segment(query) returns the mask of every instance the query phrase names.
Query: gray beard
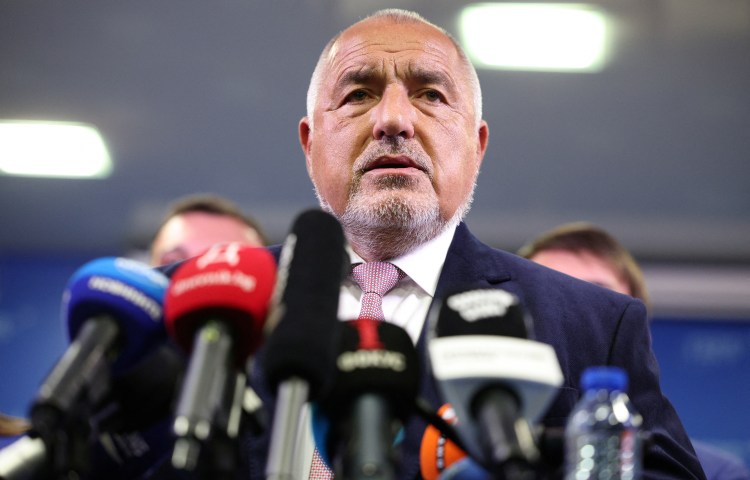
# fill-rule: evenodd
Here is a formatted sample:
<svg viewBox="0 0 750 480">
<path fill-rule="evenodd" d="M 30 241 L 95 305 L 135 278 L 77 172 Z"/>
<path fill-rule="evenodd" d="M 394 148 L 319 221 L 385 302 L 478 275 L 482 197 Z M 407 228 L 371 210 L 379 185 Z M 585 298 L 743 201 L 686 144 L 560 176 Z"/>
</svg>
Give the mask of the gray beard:
<svg viewBox="0 0 750 480">
<path fill-rule="evenodd" d="M 400 176 L 384 177 L 379 185 L 386 190 L 393 190 L 395 194 L 375 205 L 358 201 L 358 178 L 356 178 L 345 211 L 339 216 L 319 194 L 318 197 L 321 207 L 338 218 L 350 243 L 356 247 L 357 253 L 368 261 L 384 261 L 404 255 L 436 237 L 450 225 L 458 223 L 468 212 L 473 200 L 473 188 L 465 201 L 451 218 L 445 220 L 441 216 L 437 199 L 423 202 L 408 202 L 396 193 L 400 189 L 409 188 L 410 179 Z"/>
<path fill-rule="evenodd" d="M 356 245 L 360 255 L 365 256 L 371 260 L 387 260 L 406 254 L 425 242 L 430 240 L 436 236 L 445 228 L 446 224 L 440 217 L 437 206 L 428 210 L 418 209 L 396 197 L 392 197 L 372 208 L 358 208 L 350 203 L 340 219 L 343 228 L 352 243 Z"/>
</svg>

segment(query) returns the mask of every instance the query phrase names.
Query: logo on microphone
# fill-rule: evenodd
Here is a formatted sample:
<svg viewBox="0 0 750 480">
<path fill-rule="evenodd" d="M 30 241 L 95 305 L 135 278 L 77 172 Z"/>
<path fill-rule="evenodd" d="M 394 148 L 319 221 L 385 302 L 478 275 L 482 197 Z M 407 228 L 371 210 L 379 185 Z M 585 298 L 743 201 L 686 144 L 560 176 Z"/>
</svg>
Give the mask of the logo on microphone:
<svg viewBox="0 0 750 480">
<path fill-rule="evenodd" d="M 374 368 L 381 369 L 389 369 L 399 373 L 406 369 L 407 360 L 404 354 L 394 351 L 386 350 L 379 333 L 379 329 L 382 325 L 381 321 L 369 319 L 358 319 L 348 323 L 356 329 L 358 341 L 357 349 L 346 351 L 337 357 L 337 365 L 340 371 L 349 372 L 354 370 Z"/>
<path fill-rule="evenodd" d="M 239 255 L 239 251 L 242 246 L 240 243 L 236 242 L 225 244 L 218 244 L 213 246 L 197 260 L 196 265 L 198 269 L 204 269 L 209 265 L 215 263 L 225 263 L 231 266 L 237 266 L 240 260 Z"/>
<path fill-rule="evenodd" d="M 106 293 L 123 299 L 131 303 L 142 310 L 150 316 L 152 320 L 159 321 L 163 313 L 160 304 L 138 290 L 120 281 L 111 278 L 100 276 L 93 276 L 89 278 L 87 285 L 90 289 Z"/>
<path fill-rule="evenodd" d="M 455 311 L 467 322 L 472 322 L 487 318 L 504 316 L 509 308 L 516 303 L 515 297 L 506 291 L 494 289 L 485 289 L 483 290 L 474 290 L 450 296 L 446 302 L 449 307 Z"/>
<path fill-rule="evenodd" d="M 173 296 L 178 296 L 195 289 L 208 287 L 225 286 L 235 286 L 246 292 L 250 292 L 254 290 L 257 282 L 255 277 L 246 274 L 238 270 L 226 270 L 212 271 L 195 275 L 186 278 L 180 279 L 173 284 L 171 289 Z"/>
<path fill-rule="evenodd" d="M 367 369 L 371 368 L 388 369 L 398 372 L 403 372 L 406 368 L 406 359 L 404 355 L 398 352 L 383 350 L 358 350 L 342 353 L 337 359 L 337 366 L 341 371 L 350 372 L 359 369 Z"/>
</svg>

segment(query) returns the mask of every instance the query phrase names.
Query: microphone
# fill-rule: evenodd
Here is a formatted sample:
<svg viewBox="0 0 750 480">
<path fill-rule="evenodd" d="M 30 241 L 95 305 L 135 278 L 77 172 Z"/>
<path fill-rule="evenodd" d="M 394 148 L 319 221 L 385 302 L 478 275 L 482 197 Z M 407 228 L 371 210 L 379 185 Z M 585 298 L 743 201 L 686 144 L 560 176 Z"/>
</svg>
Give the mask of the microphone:
<svg viewBox="0 0 750 480">
<path fill-rule="evenodd" d="M 460 445 L 456 443 L 455 432 L 447 432 L 445 428 L 440 428 L 433 424 L 429 424 L 424 432 L 420 447 L 420 472 L 424 480 L 446 480 L 454 474 L 458 478 L 468 480 L 475 478 L 486 478 L 490 473 L 474 464 Z M 564 435 L 564 427 L 543 428 L 539 426 L 535 430 L 540 453 L 546 465 L 554 471 L 562 465 L 563 461 Z M 451 426 L 455 425 L 458 421 L 455 411 L 451 405 L 447 403 L 441 406 L 437 413 Z"/>
<path fill-rule="evenodd" d="M 528 478 L 539 459 L 539 451 L 530 425 L 537 421 L 549 406 L 563 380 L 556 354 L 551 346 L 529 339 L 530 319 L 525 315 L 517 298 L 506 291 L 494 289 L 479 289 L 453 294 L 434 306 L 429 315 L 429 335 L 428 351 L 433 371 L 444 399 L 453 405 L 458 418 L 455 429 L 467 452 L 497 478 Z"/>
<path fill-rule="evenodd" d="M 360 319 L 340 324 L 341 334 L 337 352 L 332 387 L 319 402 L 321 411 L 327 420 L 328 432 L 317 432 L 319 447 L 324 458 L 329 459 L 337 476 L 354 480 L 389 480 L 395 478 L 399 452 L 394 447 L 394 440 L 410 414 L 415 411 L 420 379 L 418 355 L 410 337 L 402 328 L 386 322 L 369 319 Z M 316 426 L 325 428 L 319 421 Z"/>
<path fill-rule="evenodd" d="M 164 275 L 139 262 L 123 258 L 107 257 L 89 262 L 74 273 L 67 285 L 63 297 L 63 313 L 71 343 L 42 384 L 32 404 L 30 415 L 33 436 L 39 436 L 43 441 L 54 468 L 58 470 L 72 466 L 85 468 L 85 435 L 88 431 L 89 409 L 99 404 L 111 391 L 111 379 L 123 374 L 144 355 L 165 340 L 165 333 L 162 321 L 162 301 L 168 281 Z"/>
<path fill-rule="evenodd" d="M 293 464 L 300 453 L 295 451 L 295 440 L 299 427 L 302 408 L 308 400 L 317 398 L 324 389 L 333 365 L 333 347 L 338 324 L 338 305 L 341 283 L 349 264 L 343 231 L 336 217 L 319 210 L 309 210 L 300 214 L 295 220 L 283 246 L 280 257 L 278 278 L 273 305 L 265 330 L 268 337 L 264 352 L 263 372 L 268 384 L 277 395 L 266 468 L 266 478 L 285 480 L 293 478 Z"/>
<path fill-rule="evenodd" d="M 443 471 L 462 459 L 466 458 L 466 453 L 437 428 L 430 424 L 425 430 L 420 446 L 420 471 L 421 475 L 424 480 L 438 480 Z M 455 411 L 451 405 L 446 403 L 439 408 L 437 413 L 450 425 L 455 425 L 457 421 L 457 417 Z"/>
<path fill-rule="evenodd" d="M 226 473 L 236 467 L 236 449 L 222 443 L 232 443 L 239 435 L 241 413 L 231 411 L 245 388 L 244 363 L 258 348 L 261 342 L 261 333 L 275 281 L 276 269 L 273 257 L 266 249 L 243 246 L 238 243 L 215 245 L 202 255 L 185 261 L 174 273 L 165 297 L 165 318 L 167 331 L 183 349 L 191 354 L 176 406 L 173 433 L 177 436 L 172 456 L 172 466 L 179 470 L 194 472 L 204 458 L 216 474 Z"/>
</svg>

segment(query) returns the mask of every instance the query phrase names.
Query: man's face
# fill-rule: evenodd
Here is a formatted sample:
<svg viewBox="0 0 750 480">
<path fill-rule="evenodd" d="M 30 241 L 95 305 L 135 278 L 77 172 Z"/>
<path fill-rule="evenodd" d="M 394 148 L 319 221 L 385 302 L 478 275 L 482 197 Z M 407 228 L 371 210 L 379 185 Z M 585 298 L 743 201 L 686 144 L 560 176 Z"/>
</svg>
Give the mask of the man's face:
<svg viewBox="0 0 750 480">
<path fill-rule="evenodd" d="M 151 248 L 151 264 L 157 266 L 171 263 L 193 257 L 201 254 L 211 246 L 222 243 L 237 242 L 252 246 L 262 246 L 262 240 L 254 229 L 234 218 L 224 215 L 200 212 L 188 212 L 173 217 L 164 224 L 155 238 Z"/>
<path fill-rule="evenodd" d="M 300 122 L 300 139 L 305 152 L 308 170 L 320 198 L 337 216 L 341 216 L 348 206 L 359 211 L 376 211 L 384 205 L 405 205 L 424 213 L 435 212 L 443 222 L 449 221 L 470 196 L 487 143 L 488 130 L 485 122 L 476 122 L 473 98 L 467 73 L 452 42 L 436 29 L 419 23 L 396 24 L 384 19 L 371 19 L 358 24 L 343 33 L 332 49 L 320 83 L 312 123 L 307 117 Z"/>
<path fill-rule="evenodd" d="M 542 250 L 529 259 L 535 262 L 579 279 L 602 286 L 611 290 L 628 295 L 632 295 L 628 284 L 617 276 L 609 264 L 602 259 L 592 254 L 585 252 L 575 252 L 559 249 Z"/>
</svg>

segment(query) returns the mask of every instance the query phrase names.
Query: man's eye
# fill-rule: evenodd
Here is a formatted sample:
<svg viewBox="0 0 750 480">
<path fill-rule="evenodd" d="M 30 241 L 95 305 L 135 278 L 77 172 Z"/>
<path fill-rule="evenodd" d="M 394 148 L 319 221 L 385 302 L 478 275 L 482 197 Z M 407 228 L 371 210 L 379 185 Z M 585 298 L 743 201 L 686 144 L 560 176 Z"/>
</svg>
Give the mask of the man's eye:
<svg viewBox="0 0 750 480">
<path fill-rule="evenodd" d="M 435 103 L 443 101 L 442 100 L 442 96 L 438 91 L 434 90 L 426 90 L 422 95 L 427 101 Z"/>
<path fill-rule="evenodd" d="M 347 103 L 352 102 L 359 102 L 365 100 L 368 96 L 367 92 L 363 90 L 356 90 L 347 95 L 346 99 L 345 99 Z"/>
</svg>

